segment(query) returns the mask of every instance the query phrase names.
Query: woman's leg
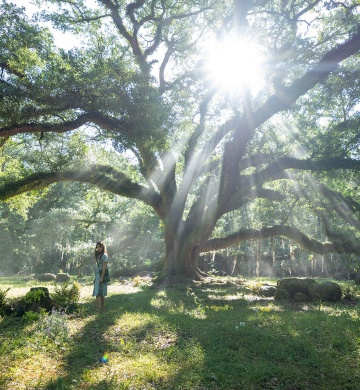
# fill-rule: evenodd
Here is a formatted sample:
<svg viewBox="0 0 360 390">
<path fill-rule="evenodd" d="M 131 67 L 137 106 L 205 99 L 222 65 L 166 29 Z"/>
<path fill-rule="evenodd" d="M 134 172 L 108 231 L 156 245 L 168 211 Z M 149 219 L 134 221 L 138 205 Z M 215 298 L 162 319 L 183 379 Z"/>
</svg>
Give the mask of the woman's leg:
<svg viewBox="0 0 360 390">
<path fill-rule="evenodd" d="M 100 312 L 101 306 L 101 298 L 104 298 L 99 295 L 97 296 L 96 297 L 96 311 L 99 312 Z"/>
<path fill-rule="evenodd" d="M 105 297 L 103 296 L 101 296 L 101 312 L 104 312 L 105 306 Z"/>
</svg>

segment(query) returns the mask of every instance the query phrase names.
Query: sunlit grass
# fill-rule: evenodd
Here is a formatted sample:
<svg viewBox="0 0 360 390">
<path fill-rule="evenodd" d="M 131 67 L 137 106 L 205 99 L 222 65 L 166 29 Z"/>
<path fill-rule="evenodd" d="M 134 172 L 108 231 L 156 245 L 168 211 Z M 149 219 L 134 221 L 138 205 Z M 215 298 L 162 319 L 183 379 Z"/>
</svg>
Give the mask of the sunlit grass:
<svg viewBox="0 0 360 390">
<path fill-rule="evenodd" d="M 312 389 L 357 389 L 360 378 L 360 321 L 359 316 L 360 306 L 359 302 L 330 304 L 309 303 L 303 304 L 281 303 L 254 296 L 247 300 L 250 293 L 241 286 L 180 285 L 167 288 L 143 288 L 114 282 L 109 288 L 109 295 L 106 300 L 106 315 L 94 314 L 94 300 L 91 296 L 91 285 L 86 281 L 82 287 L 81 309 L 79 313 L 68 315 L 67 324 L 69 331 L 69 340 L 57 344 L 37 331 L 37 322 L 28 323 L 20 318 L 10 317 L 0 318 L 0 389 L 182 389 L 196 390 L 205 389 Z M 98 360 L 105 355 L 109 358 L 107 364 Z"/>
</svg>

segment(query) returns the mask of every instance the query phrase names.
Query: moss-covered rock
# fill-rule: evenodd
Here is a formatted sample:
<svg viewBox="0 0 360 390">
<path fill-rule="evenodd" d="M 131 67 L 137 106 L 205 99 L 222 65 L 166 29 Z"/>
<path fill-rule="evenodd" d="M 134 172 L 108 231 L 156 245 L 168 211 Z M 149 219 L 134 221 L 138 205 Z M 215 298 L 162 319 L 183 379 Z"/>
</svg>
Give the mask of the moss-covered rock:
<svg viewBox="0 0 360 390">
<path fill-rule="evenodd" d="M 288 278 L 287 279 L 283 279 L 279 280 L 277 285 L 278 289 L 282 289 L 286 290 L 289 294 L 291 298 L 295 298 L 295 294 L 297 293 L 301 293 L 307 296 L 308 297 L 310 297 L 309 290 L 309 286 L 316 283 L 315 279 Z"/>
<path fill-rule="evenodd" d="M 295 302 L 307 302 L 309 300 L 308 296 L 299 292 L 297 293 L 296 293 L 294 298 Z"/>
<path fill-rule="evenodd" d="M 274 300 L 278 301 L 285 300 L 289 300 L 291 298 L 289 292 L 284 289 L 278 288 L 275 293 L 274 298 Z"/>
<path fill-rule="evenodd" d="M 336 283 L 332 282 L 325 282 L 320 284 L 318 283 L 313 284 L 309 286 L 309 292 L 310 296 L 313 300 L 330 301 L 335 302 L 340 300 L 342 295 L 342 291 L 340 286 Z"/>
</svg>

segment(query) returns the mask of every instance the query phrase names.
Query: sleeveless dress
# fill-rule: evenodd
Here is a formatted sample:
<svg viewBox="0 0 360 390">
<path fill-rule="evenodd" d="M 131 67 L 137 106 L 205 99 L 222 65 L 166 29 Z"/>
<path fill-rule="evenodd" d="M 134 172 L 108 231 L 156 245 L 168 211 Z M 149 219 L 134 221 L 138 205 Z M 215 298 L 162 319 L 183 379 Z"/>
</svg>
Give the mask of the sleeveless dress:
<svg viewBox="0 0 360 390">
<path fill-rule="evenodd" d="M 103 282 L 105 283 L 100 284 L 100 277 L 103 266 L 103 262 L 108 262 L 108 255 L 104 254 L 99 258 L 98 259 L 98 264 L 95 268 L 95 276 L 93 292 L 92 296 L 107 296 L 107 285 L 108 283 Z"/>
</svg>

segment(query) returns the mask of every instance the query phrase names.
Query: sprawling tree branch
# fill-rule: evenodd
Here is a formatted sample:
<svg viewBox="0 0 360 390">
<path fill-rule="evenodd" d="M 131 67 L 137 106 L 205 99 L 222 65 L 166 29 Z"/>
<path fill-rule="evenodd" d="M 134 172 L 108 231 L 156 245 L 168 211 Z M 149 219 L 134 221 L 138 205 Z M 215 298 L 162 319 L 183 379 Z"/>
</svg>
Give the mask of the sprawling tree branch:
<svg viewBox="0 0 360 390">
<path fill-rule="evenodd" d="M 45 133 L 49 132 L 62 133 L 74 130 L 86 124 L 91 122 L 96 124 L 107 130 L 117 130 L 122 129 L 124 131 L 126 123 L 123 121 L 109 117 L 97 112 L 89 112 L 78 116 L 76 119 L 72 120 L 55 123 L 19 123 L 6 127 L 0 128 L 0 137 L 4 137 L 11 136 L 22 133 L 30 133 L 41 132 Z"/>
<path fill-rule="evenodd" d="M 120 34 L 127 40 L 131 47 L 132 51 L 140 66 L 143 72 L 147 74 L 150 68 L 150 64 L 147 62 L 147 58 L 155 52 L 161 42 L 163 31 L 166 27 L 170 25 L 176 20 L 186 19 L 190 17 L 198 15 L 212 8 L 212 4 L 194 11 L 180 13 L 181 6 L 174 5 L 166 8 L 165 3 L 161 1 L 161 11 L 156 16 L 155 9 L 155 1 L 152 0 L 150 6 L 150 12 L 139 19 L 137 19 L 136 12 L 144 7 L 147 1 L 142 0 L 138 0 L 131 3 L 126 6 L 126 13 L 132 26 L 132 34 L 127 29 L 125 23 L 119 12 L 119 6 L 110 0 L 98 0 L 110 10 L 112 18 Z M 146 23 L 151 21 L 156 24 L 156 31 L 153 37 L 152 44 L 145 48 L 142 48 L 139 39 L 139 32 L 141 27 Z M 172 15 L 165 17 L 166 12 L 176 11 Z M 168 60 L 165 60 L 162 66 L 166 66 Z M 165 83 L 162 83 L 161 87 L 165 87 Z"/>
<path fill-rule="evenodd" d="M 285 170 L 294 169 L 305 171 L 319 172 L 320 171 L 329 171 L 337 169 L 343 169 L 360 170 L 360 161 L 358 160 L 343 159 L 311 160 L 307 159 L 301 160 L 290 157 L 280 157 L 279 159 L 269 164 L 267 167 L 260 171 L 250 175 L 233 177 L 233 180 L 236 184 L 236 191 L 231 196 L 226 204 L 223 208 L 219 209 L 218 217 L 238 208 L 239 204 L 242 204 L 242 198 L 247 195 L 248 191 L 256 191 L 255 186 L 258 192 L 264 183 L 277 179 L 284 178 L 290 179 L 292 176 L 284 173 Z"/>
<path fill-rule="evenodd" d="M 137 199 L 152 207 L 159 216 L 163 219 L 163 212 L 161 206 L 161 197 L 155 192 L 141 185 L 134 183 L 122 173 L 109 166 L 94 165 L 90 169 L 81 171 L 77 170 L 62 172 L 50 172 L 33 174 L 21 179 L 9 182 L 4 182 L 0 183 L 0 200 L 3 201 L 26 192 L 36 190 L 41 190 L 54 183 L 64 181 L 68 181 L 84 183 L 90 183 L 102 189 L 124 197 Z"/>
<path fill-rule="evenodd" d="M 9 138 L 10 137 L 4 137 L 0 138 L 0 148 L 6 143 Z"/>
<path fill-rule="evenodd" d="M 294 102 L 326 77 L 337 68 L 340 62 L 360 50 L 360 29 L 352 38 L 327 52 L 318 63 L 303 76 L 296 81 L 289 87 L 282 87 L 277 90 L 275 95 L 271 96 L 265 104 L 252 113 L 250 120 L 247 115 L 242 118 L 239 126 L 235 127 L 235 131 L 231 140 L 227 142 L 223 156 L 223 161 L 221 177 L 221 193 L 219 199 L 219 208 L 220 212 L 226 205 L 235 189 L 235 185 L 233 177 L 238 165 L 245 153 L 248 142 L 252 139 L 255 129 L 264 123 L 275 114 L 281 111 L 288 109 Z"/>
<path fill-rule="evenodd" d="M 0 68 L 3 70 L 5 70 L 11 74 L 13 74 L 21 78 L 25 77 L 25 75 L 17 70 L 9 66 L 8 63 L 4 62 L 0 62 Z"/>
<path fill-rule="evenodd" d="M 131 46 L 133 53 L 138 60 L 142 63 L 142 52 L 138 42 L 136 36 L 131 35 L 127 30 L 121 17 L 119 13 L 119 7 L 110 0 L 98 0 L 103 4 L 110 10 L 112 18 L 119 32 L 128 42 Z"/>
<path fill-rule="evenodd" d="M 161 63 L 159 70 L 159 92 L 162 93 L 166 90 L 169 89 L 169 84 L 166 82 L 165 77 L 165 70 L 171 56 L 175 51 L 174 47 L 172 45 L 168 45 L 168 48 Z"/>
<path fill-rule="evenodd" d="M 278 174 L 285 170 L 292 169 L 317 172 L 322 171 L 330 171 L 338 169 L 343 169 L 360 170 L 360 160 L 331 158 L 322 160 L 300 159 L 289 157 L 281 157 L 270 164 L 264 169 L 250 176 L 242 176 L 239 183 L 241 187 L 247 187 L 256 184 L 261 184 L 272 179 L 276 178 Z"/>
<path fill-rule="evenodd" d="M 321 254 L 334 253 L 355 253 L 360 254 L 360 244 L 351 243 L 348 239 L 344 237 L 333 243 L 326 242 L 322 243 L 309 237 L 296 228 L 288 226 L 275 225 L 271 227 L 265 227 L 259 230 L 252 229 L 242 230 L 223 238 L 216 238 L 208 240 L 201 248 L 201 252 L 207 252 L 226 248 L 232 245 L 236 245 L 243 241 L 250 240 L 259 240 L 275 236 L 282 236 L 287 237 L 297 242 L 302 247 L 312 252 Z"/>
<path fill-rule="evenodd" d="M 191 160 L 191 156 L 193 156 L 195 152 L 195 148 L 199 139 L 203 133 L 205 128 L 207 109 L 210 102 L 216 92 L 216 88 L 208 90 L 203 97 L 199 107 L 199 112 L 200 116 L 199 123 L 195 130 L 192 134 L 188 141 L 186 149 L 184 153 L 185 159 L 185 167 L 189 167 L 188 166 Z"/>
<path fill-rule="evenodd" d="M 263 105 L 253 112 L 251 121 L 244 117 L 235 116 L 226 121 L 218 130 L 216 134 L 206 143 L 201 153 L 197 155 L 193 155 L 194 162 L 188 165 L 195 168 L 189 169 L 189 175 L 182 185 L 184 188 L 180 187 L 180 191 L 187 193 L 193 182 L 197 178 L 203 164 L 223 138 L 232 131 L 235 130 L 234 136 L 230 143 L 231 155 L 224 153 L 224 158 L 230 161 L 232 165 L 237 166 L 242 158 L 247 144 L 252 137 L 254 130 L 263 124 L 275 114 L 287 109 L 299 98 L 324 79 L 337 68 L 340 62 L 354 54 L 360 50 L 360 29 L 353 37 L 331 50 L 323 56 L 319 62 L 289 87 L 284 87 L 269 98 Z M 222 203 L 223 208 L 228 201 L 225 196 Z M 229 194 L 229 190 L 224 192 Z"/>
</svg>

